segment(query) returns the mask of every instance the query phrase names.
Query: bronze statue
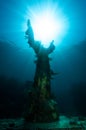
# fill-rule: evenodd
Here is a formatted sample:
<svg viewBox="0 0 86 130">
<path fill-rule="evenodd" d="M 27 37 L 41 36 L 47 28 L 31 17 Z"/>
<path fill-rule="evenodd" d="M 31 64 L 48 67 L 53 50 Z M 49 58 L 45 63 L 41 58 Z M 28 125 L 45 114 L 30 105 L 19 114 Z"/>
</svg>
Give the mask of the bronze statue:
<svg viewBox="0 0 86 130">
<path fill-rule="evenodd" d="M 30 100 L 28 113 L 26 117 L 26 119 L 30 121 L 29 118 L 31 119 L 31 122 L 38 122 L 36 121 L 42 122 L 56 120 L 58 119 L 58 113 L 56 107 L 56 102 L 52 99 L 51 98 L 51 85 L 50 81 L 52 77 L 53 74 L 54 76 L 54 72 L 50 69 L 49 59 L 50 60 L 49 56 L 48 55 L 54 51 L 55 47 L 53 43 L 54 43 L 54 40 L 51 41 L 53 42 L 51 42 L 49 47 L 48 48 L 44 48 L 40 41 L 35 41 L 34 38 L 34 33 L 29 19 L 27 23 L 28 28 L 26 32 L 25 33 L 27 40 L 28 38 L 28 43 L 33 49 L 36 54 L 37 60 L 35 61 L 36 65 L 36 70 L 34 78 L 33 88 L 30 92 L 29 94 L 30 96 Z M 51 114 L 51 116 L 49 115 L 45 115 L 47 114 Z"/>
</svg>

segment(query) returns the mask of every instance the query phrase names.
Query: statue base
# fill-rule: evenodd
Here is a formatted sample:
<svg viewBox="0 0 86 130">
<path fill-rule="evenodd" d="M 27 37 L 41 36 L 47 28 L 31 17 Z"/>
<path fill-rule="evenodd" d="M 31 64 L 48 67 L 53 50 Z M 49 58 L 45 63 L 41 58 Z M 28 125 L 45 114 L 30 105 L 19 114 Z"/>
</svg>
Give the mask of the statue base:
<svg viewBox="0 0 86 130">
<path fill-rule="evenodd" d="M 56 101 L 48 97 L 49 98 L 39 97 L 39 92 L 37 92 L 37 88 L 35 88 L 35 89 L 29 92 L 29 102 L 27 103 L 24 115 L 25 120 L 28 122 L 35 123 L 39 123 L 52 122 L 57 121 L 59 119 L 59 115 Z"/>
</svg>

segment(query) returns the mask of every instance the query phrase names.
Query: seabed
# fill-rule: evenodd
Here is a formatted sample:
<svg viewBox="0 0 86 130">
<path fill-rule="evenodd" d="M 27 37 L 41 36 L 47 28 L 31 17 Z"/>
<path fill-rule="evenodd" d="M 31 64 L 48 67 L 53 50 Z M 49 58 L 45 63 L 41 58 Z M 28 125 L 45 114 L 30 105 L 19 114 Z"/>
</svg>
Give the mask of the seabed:
<svg viewBox="0 0 86 130">
<path fill-rule="evenodd" d="M 86 130 L 86 117 L 72 117 L 60 116 L 59 121 L 54 122 L 50 123 L 30 123 L 24 122 L 26 121 L 22 118 L 16 119 L 0 119 L 0 130 Z"/>
</svg>

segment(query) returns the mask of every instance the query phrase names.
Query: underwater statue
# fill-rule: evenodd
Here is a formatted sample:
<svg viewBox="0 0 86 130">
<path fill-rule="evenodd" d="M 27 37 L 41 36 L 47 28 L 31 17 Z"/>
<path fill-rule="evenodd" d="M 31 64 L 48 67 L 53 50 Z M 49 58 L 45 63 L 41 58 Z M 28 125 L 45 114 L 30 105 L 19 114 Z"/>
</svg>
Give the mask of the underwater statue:
<svg viewBox="0 0 86 130">
<path fill-rule="evenodd" d="M 43 46 L 40 41 L 35 41 L 34 37 L 34 33 L 29 19 L 27 23 L 28 28 L 25 33 L 27 40 L 28 38 L 28 43 L 33 49 L 36 55 L 37 59 L 35 62 L 36 66 L 36 68 L 32 90 L 29 91 L 29 101 L 26 113 L 25 119 L 29 121 L 30 122 L 48 122 L 53 121 L 58 119 L 57 102 L 52 99 L 51 94 L 51 81 L 52 75 L 56 74 L 51 70 L 49 62 L 50 61 L 49 54 L 53 52 L 55 48 L 54 44 L 54 40 L 52 40 L 49 47 L 47 48 L 43 47 Z"/>
</svg>

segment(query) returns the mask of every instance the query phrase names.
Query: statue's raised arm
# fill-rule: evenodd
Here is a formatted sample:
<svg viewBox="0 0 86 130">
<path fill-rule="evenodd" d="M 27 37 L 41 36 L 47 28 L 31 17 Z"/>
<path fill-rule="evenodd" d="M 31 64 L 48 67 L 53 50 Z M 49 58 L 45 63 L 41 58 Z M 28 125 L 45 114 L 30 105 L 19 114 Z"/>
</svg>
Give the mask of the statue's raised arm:
<svg viewBox="0 0 86 130">
<path fill-rule="evenodd" d="M 34 33 L 29 19 L 28 18 L 27 24 L 28 28 L 25 33 L 25 36 L 28 40 L 28 44 L 34 49 L 35 53 L 38 53 L 40 45 L 41 45 L 40 41 L 35 41 L 34 38 Z"/>
<path fill-rule="evenodd" d="M 28 27 L 25 33 L 25 37 L 28 39 L 28 43 L 31 45 L 29 46 L 33 46 L 34 40 L 34 34 L 29 18 L 27 22 L 27 27 Z"/>
<path fill-rule="evenodd" d="M 47 52 L 48 54 L 52 53 L 55 49 L 54 40 L 51 41 L 53 42 L 51 42 L 49 47 L 47 48 Z"/>
</svg>

